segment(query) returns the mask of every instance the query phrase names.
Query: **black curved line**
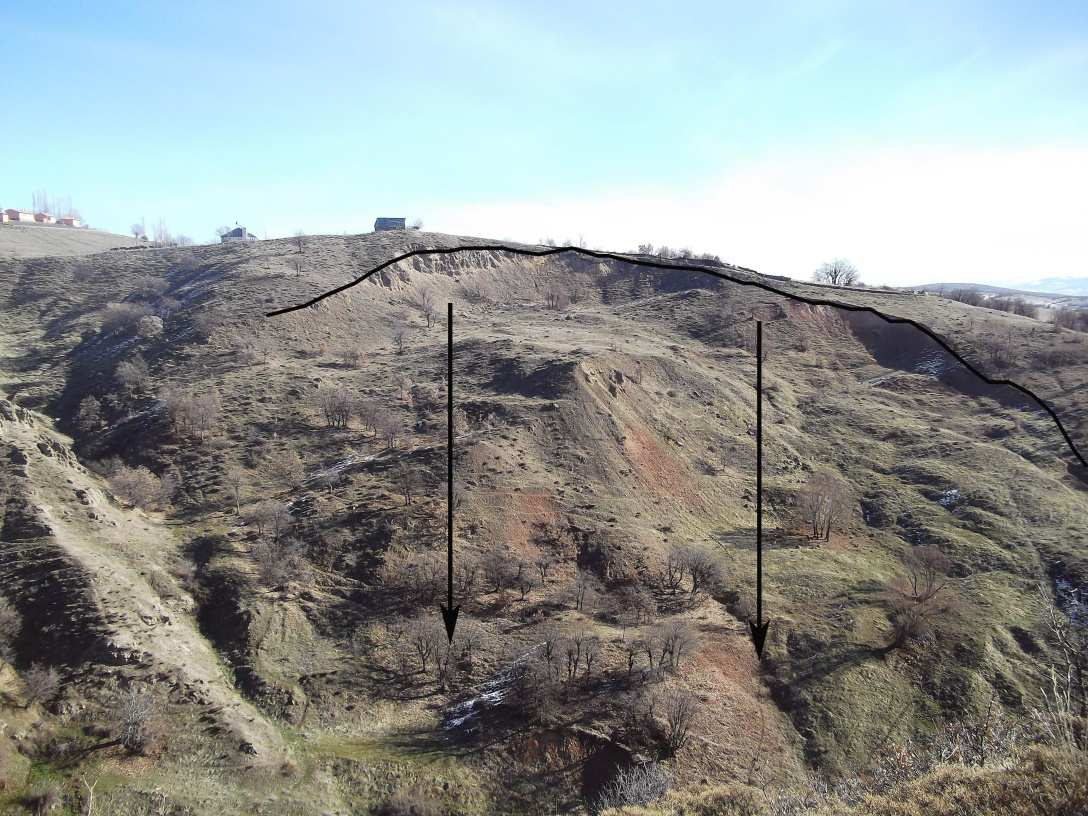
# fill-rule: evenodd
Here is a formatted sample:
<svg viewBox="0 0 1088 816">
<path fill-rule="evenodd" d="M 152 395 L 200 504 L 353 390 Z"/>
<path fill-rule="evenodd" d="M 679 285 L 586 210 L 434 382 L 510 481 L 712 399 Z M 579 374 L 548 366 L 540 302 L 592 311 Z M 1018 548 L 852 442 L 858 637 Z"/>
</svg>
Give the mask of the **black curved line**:
<svg viewBox="0 0 1088 816">
<path fill-rule="evenodd" d="M 909 325 L 928 336 L 971 372 L 990 385 L 1007 386 L 1022 393 L 1044 410 L 1054 422 L 1070 450 L 1082 466 L 1088 469 L 1088 462 L 1064 426 L 1056 412 L 1041 398 L 1027 388 L 1011 380 L 990 378 L 952 348 L 926 326 L 908 318 L 887 315 L 871 307 L 794 294 L 757 280 L 747 280 L 701 266 L 679 263 L 664 263 L 572 246 L 547 248 L 538 250 L 495 244 L 491 245 L 464 245 L 455 247 L 415 249 L 385 261 L 354 280 L 327 291 L 303 303 L 269 312 L 265 317 L 272 317 L 316 306 L 320 301 L 360 284 L 376 273 L 399 262 L 415 256 L 451 254 L 474 251 L 499 251 L 522 256 L 541 257 L 570 252 L 604 260 L 611 260 L 637 266 L 702 273 L 743 286 L 751 286 L 784 297 L 815 306 L 824 306 L 856 312 L 867 312 L 889 323 Z M 745 271 L 760 274 L 740 267 Z"/>
</svg>

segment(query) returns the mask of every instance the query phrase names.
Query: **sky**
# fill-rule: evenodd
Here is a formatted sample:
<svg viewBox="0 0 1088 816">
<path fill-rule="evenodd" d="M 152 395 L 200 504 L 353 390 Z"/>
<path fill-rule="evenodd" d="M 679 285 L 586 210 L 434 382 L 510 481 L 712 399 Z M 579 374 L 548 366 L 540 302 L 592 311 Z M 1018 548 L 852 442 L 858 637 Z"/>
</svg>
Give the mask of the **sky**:
<svg viewBox="0 0 1088 816">
<path fill-rule="evenodd" d="M 29 206 L 34 190 L 69 196 L 91 225 L 122 233 L 142 218 L 205 243 L 218 226 L 241 223 L 260 237 L 369 231 L 376 216 L 420 218 L 426 230 L 535 242 L 545 238 L 620 251 L 645 243 L 688 248 L 769 273 L 804 278 L 830 257 L 848 257 L 872 285 L 965 281 L 1006 285 L 1050 277 L 1088 277 L 1084 191 L 1088 189 L 1088 2 L 1066 2 L 709 2 L 429 2 L 128 2 L 8 3 L 0 12 L 0 206 Z"/>
</svg>

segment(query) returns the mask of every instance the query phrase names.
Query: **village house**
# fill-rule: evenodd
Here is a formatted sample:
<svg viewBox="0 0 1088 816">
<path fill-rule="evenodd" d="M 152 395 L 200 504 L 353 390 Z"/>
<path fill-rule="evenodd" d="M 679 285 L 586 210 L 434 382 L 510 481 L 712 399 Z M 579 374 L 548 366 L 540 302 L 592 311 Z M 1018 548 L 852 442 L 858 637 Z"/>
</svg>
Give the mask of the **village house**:
<svg viewBox="0 0 1088 816">
<path fill-rule="evenodd" d="M 374 224 L 374 231 L 399 230 L 406 230 L 406 219 L 402 217 L 398 218 L 378 217 Z"/>
<path fill-rule="evenodd" d="M 50 213 L 44 212 L 37 212 L 39 213 L 34 213 L 33 218 L 37 223 L 50 224 L 55 223 L 55 218 Z"/>
<path fill-rule="evenodd" d="M 5 223 L 11 219 L 8 215 L 6 210 L 0 210 L 0 223 Z"/>
<path fill-rule="evenodd" d="M 73 216 L 65 216 L 57 219 L 57 223 L 72 227 L 78 227 L 82 226 L 80 219 Z"/>
<path fill-rule="evenodd" d="M 8 217 L 8 220 L 14 222 L 35 222 L 35 214 L 30 211 L 10 208 L 4 211 Z"/>
<path fill-rule="evenodd" d="M 238 226 L 228 232 L 224 233 L 221 237 L 221 243 L 244 241 L 257 241 L 257 237 L 250 233 L 243 226 Z"/>
</svg>

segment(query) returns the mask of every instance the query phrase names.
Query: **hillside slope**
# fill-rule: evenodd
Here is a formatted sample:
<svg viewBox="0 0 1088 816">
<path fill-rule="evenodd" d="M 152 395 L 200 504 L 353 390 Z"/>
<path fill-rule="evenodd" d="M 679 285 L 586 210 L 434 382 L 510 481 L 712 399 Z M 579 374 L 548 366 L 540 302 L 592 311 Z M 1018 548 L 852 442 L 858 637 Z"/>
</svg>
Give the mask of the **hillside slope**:
<svg viewBox="0 0 1088 816">
<path fill-rule="evenodd" d="M 118 247 L 127 247 L 136 243 L 133 238 L 97 230 L 58 226 L 6 223 L 0 225 L 0 260 L 56 256 L 70 256 L 94 254 Z"/>
<path fill-rule="evenodd" d="M 249 767 L 252 775 L 231 779 L 225 813 L 259 802 L 266 813 L 375 808 L 406 798 L 441 800 L 451 812 L 579 812 L 620 766 L 657 755 L 684 789 L 713 780 L 792 790 L 817 774 L 860 775 L 890 743 L 931 740 L 946 724 L 996 705 L 1016 718 L 1038 703 L 1055 655 L 1043 625 L 1053 584 L 1088 584 L 1088 493 L 1083 475 L 1049 417 L 1014 393 L 981 383 L 918 331 L 688 271 L 652 269 L 570 255 L 533 259 L 490 250 L 410 259 L 311 309 L 269 319 L 263 312 L 309 299 L 412 247 L 488 242 L 429 233 L 380 233 L 193 248 L 0 262 L 0 385 L 12 405 L 52 417 L 75 442 L 72 474 L 41 464 L 16 513 L 41 534 L 3 533 L 5 545 L 52 535 L 86 574 L 67 591 L 106 598 L 94 632 L 111 620 L 171 618 L 170 646 L 145 632 L 129 643 L 156 672 L 176 677 L 179 648 L 199 657 L 187 671 L 208 693 L 169 715 L 179 736 L 204 704 L 222 706 L 221 732 L 233 743 L 215 767 Z M 983 369 L 1024 382 L 1055 406 L 1082 447 L 1087 434 L 1088 345 L 1081 334 L 931 296 L 822 288 L 774 281 L 783 291 L 859 303 L 925 323 Z M 746 633 L 754 594 L 754 320 L 765 323 L 766 603 L 772 622 L 765 658 L 757 662 Z M 447 652 L 436 606 L 445 596 L 445 302 L 455 303 L 457 638 Z M 940 553 L 941 608 L 912 639 L 896 642 L 901 583 L 919 549 Z M 88 536 L 57 508 L 73 486 L 100 500 L 132 539 Z M 101 478 L 121 492 L 137 467 L 167 478 L 174 489 L 129 499 L 163 509 L 162 519 L 109 501 Z M 821 477 L 842 486 L 827 537 L 808 534 L 804 498 Z M 206 786 L 186 791 L 175 753 L 157 756 L 155 780 L 177 804 L 204 808 Z M 15 641 L 16 667 L 44 660 L 75 677 L 62 638 L 31 644 Z M 139 571 L 174 564 L 177 600 L 167 609 Z M 32 628 L 42 613 L 27 582 L 1 590 Z M 153 790 L 132 756 L 114 755 L 128 797 Z M 76 694 L 109 681 L 110 665 L 91 650 Z M 670 711 L 682 703 L 697 711 L 681 745 L 670 734 Z M 4 440 L 28 451 L 37 430 L 10 425 Z M 233 685 L 226 689 L 209 668 L 212 649 Z M 742 281 L 766 281 L 751 271 L 719 266 Z M 103 573 L 114 563 L 118 590 L 111 596 Z M 107 716 L 89 704 L 84 718 Z"/>
</svg>

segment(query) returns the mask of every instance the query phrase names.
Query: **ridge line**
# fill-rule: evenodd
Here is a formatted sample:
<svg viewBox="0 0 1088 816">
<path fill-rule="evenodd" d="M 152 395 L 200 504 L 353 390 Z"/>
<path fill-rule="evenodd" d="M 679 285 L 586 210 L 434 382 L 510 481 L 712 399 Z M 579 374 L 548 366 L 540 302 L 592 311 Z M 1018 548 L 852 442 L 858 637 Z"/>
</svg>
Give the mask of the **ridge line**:
<svg viewBox="0 0 1088 816">
<path fill-rule="evenodd" d="M 1026 396 L 1044 410 L 1054 422 L 1071 452 L 1083 467 L 1088 468 L 1088 461 L 1078 448 L 1054 409 L 1028 388 L 1011 380 L 992 378 L 981 371 L 938 336 L 934 331 L 910 318 L 887 315 L 872 307 L 821 298 L 813 298 L 789 292 L 758 280 L 748 280 L 693 264 L 665 263 L 615 253 L 570 246 L 535 250 L 499 243 L 488 245 L 467 245 L 452 247 L 415 249 L 389 259 L 356 278 L 299 304 L 267 312 L 265 317 L 274 317 L 315 306 L 323 300 L 362 283 L 378 272 L 401 261 L 417 256 L 453 254 L 474 251 L 499 251 L 529 257 L 544 257 L 569 252 L 603 260 L 611 260 L 638 266 L 668 270 L 698 272 L 740 285 L 753 287 L 814 306 L 825 306 L 849 311 L 870 313 L 890 324 L 905 324 L 917 329 L 934 341 L 972 373 L 987 384 L 1010 387 Z M 730 267 L 759 275 L 760 273 L 740 267 Z"/>
</svg>

